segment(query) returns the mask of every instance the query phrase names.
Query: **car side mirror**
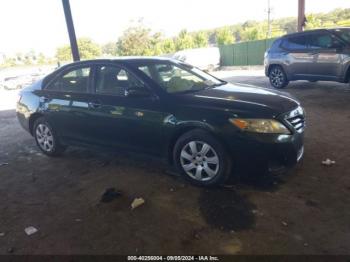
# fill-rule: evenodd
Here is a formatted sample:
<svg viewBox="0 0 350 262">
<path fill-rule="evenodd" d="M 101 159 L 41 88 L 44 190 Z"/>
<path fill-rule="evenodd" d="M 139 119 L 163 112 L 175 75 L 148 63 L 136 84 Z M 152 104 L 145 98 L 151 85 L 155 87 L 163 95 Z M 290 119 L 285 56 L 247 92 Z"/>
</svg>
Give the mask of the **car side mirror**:
<svg viewBox="0 0 350 262">
<path fill-rule="evenodd" d="M 151 96 L 151 94 L 149 90 L 147 88 L 143 87 L 132 87 L 127 89 L 126 89 L 124 94 L 125 94 L 126 97 L 147 97 Z"/>
</svg>

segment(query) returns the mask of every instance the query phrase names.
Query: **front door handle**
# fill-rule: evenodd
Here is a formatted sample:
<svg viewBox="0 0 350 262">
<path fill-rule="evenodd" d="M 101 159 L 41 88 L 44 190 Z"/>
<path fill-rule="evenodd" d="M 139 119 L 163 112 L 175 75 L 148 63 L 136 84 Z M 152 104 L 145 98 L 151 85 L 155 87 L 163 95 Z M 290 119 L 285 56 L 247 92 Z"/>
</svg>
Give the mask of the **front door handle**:
<svg viewBox="0 0 350 262">
<path fill-rule="evenodd" d="M 98 101 L 94 101 L 92 102 L 88 102 L 88 106 L 91 108 L 97 108 L 101 107 L 101 103 Z"/>
</svg>

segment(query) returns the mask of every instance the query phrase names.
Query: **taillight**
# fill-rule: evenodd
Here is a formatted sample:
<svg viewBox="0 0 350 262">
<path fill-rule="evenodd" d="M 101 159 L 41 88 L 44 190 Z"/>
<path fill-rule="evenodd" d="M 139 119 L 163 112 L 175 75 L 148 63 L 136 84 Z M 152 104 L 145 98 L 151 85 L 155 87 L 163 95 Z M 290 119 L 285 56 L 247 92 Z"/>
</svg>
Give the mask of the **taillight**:
<svg viewBox="0 0 350 262">
<path fill-rule="evenodd" d="M 22 97 L 23 96 L 19 93 L 17 96 L 17 103 L 19 103 Z"/>
</svg>

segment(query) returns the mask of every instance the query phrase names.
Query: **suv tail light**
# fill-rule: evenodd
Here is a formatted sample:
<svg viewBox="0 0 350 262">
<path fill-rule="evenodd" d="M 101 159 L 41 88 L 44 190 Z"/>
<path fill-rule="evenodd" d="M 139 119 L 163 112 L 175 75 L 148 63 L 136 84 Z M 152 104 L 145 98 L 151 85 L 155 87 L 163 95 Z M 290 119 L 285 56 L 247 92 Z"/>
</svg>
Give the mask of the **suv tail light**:
<svg viewBox="0 0 350 262">
<path fill-rule="evenodd" d="M 17 103 L 19 103 L 22 97 L 23 96 L 19 93 L 17 96 Z"/>
</svg>

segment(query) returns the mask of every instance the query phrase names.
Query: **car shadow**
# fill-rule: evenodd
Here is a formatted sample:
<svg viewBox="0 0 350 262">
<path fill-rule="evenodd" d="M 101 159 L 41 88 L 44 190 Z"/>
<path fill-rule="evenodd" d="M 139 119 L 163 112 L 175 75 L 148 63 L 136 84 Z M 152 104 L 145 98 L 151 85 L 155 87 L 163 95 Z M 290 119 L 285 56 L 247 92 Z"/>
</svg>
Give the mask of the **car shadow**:
<svg viewBox="0 0 350 262">
<path fill-rule="evenodd" d="M 258 173 L 254 173 L 242 174 L 237 178 L 233 178 L 237 181 L 235 183 L 238 187 L 243 188 L 251 188 L 255 190 L 266 192 L 274 192 L 278 190 L 280 186 L 284 184 L 285 182 L 284 177 L 285 179 L 288 174 L 289 173 L 279 175 L 269 174 L 271 173 L 266 173 L 262 174 L 257 172 Z"/>
<path fill-rule="evenodd" d="M 285 88 L 281 89 L 277 89 L 273 88 L 269 82 L 268 78 L 264 76 L 257 76 L 237 75 L 239 76 L 226 77 L 222 79 L 229 82 L 236 84 L 240 84 L 251 85 L 281 91 L 288 91 L 293 89 L 298 90 L 312 90 L 316 89 L 333 90 L 342 90 L 350 92 L 349 83 L 342 83 L 326 81 L 319 81 L 313 82 L 302 80 L 295 81 L 291 81 Z"/>
<path fill-rule="evenodd" d="M 323 89 L 324 90 L 339 90 L 350 91 L 349 84 L 345 83 L 346 84 L 342 83 L 325 81 L 310 82 L 308 81 L 293 81 L 292 83 L 291 81 L 287 87 L 282 90 L 284 90 L 288 91 L 288 89 L 305 90 Z"/>
<path fill-rule="evenodd" d="M 216 229 L 224 231 L 238 231 L 250 229 L 255 225 L 255 216 L 253 210 L 257 209 L 254 203 L 249 201 L 247 197 L 242 196 L 238 191 L 226 188 L 212 188 L 210 189 L 202 189 L 198 200 L 199 210 L 206 223 Z"/>
<path fill-rule="evenodd" d="M 178 173 L 174 166 L 170 165 L 166 160 L 160 158 L 139 153 L 133 153 L 122 151 L 114 151 L 106 152 L 99 149 L 88 149 L 77 147 L 71 147 L 64 153 L 66 157 L 84 162 L 84 167 L 88 169 L 93 167 L 102 168 L 111 165 L 120 165 L 131 166 L 147 170 L 156 170 L 176 180 L 182 181 L 181 174 Z M 223 186 L 219 186 L 216 188 L 231 188 L 229 187 L 250 188 L 257 190 L 267 192 L 275 192 L 284 182 L 284 178 L 288 176 L 290 172 L 286 172 L 286 174 L 278 175 L 274 175 L 260 168 L 252 168 L 246 169 L 240 168 L 234 170 L 226 182 Z"/>
<path fill-rule="evenodd" d="M 14 118 L 16 115 L 16 110 L 14 109 L 8 109 L 4 110 L 0 110 L 0 119 L 3 119 L 1 120 L 8 118 Z"/>
</svg>

